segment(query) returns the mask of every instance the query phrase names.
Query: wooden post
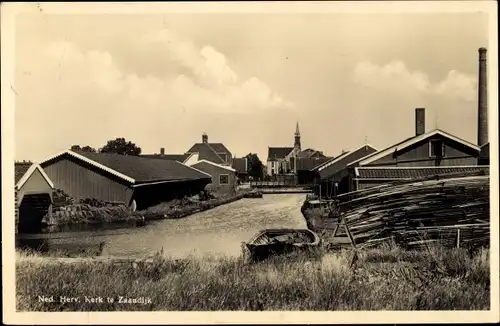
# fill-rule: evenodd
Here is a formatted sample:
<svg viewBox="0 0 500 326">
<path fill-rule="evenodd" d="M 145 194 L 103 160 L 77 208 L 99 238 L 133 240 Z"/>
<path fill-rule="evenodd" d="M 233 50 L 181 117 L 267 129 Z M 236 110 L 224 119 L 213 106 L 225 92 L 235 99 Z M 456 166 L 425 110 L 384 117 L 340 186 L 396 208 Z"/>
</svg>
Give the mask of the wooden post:
<svg viewBox="0 0 500 326">
<path fill-rule="evenodd" d="M 347 234 L 350 239 L 351 243 L 354 249 L 355 247 L 356 249 L 356 244 L 354 239 L 345 221 L 346 220 L 343 220 L 344 226 Z"/>
<path fill-rule="evenodd" d="M 460 248 L 460 228 L 458 228 L 457 231 L 457 242 L 456 244 L 457 248 Z"/>
</svg>

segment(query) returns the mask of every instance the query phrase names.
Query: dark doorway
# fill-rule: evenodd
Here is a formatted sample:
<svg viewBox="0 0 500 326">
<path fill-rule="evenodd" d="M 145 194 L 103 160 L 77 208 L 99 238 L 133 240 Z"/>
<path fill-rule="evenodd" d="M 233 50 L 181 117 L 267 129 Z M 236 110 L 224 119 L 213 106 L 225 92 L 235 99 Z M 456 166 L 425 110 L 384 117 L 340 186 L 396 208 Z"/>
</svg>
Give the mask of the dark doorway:
<svg viewBox="0 0 500 326">
<path fill-rule="evenodd" d="M 51 198 L 49 194 L 45 193 L 45 194 L 25 194 L 19 207 L 19 218 L 18 233 L 36 233 L 41 231 L 43 225 L 42 222 L 43 217 L 48 213 L 50 208 L 51 202 Z"/>
</svg>

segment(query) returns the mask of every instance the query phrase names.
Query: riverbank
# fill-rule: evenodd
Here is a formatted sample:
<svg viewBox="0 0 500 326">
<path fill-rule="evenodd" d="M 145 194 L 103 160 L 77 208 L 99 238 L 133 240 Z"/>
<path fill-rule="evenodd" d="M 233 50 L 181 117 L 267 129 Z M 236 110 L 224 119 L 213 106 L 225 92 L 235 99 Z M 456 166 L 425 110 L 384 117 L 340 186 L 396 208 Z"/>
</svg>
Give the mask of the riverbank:
<svg viewBox="0 0 500 326">
<path fill-rule="evenodd" d="M 322 260 L 309 261 L 304 257 L 278 257 L 265 263 L 246 265 L 238 258 L 189 258 L 176 260 L 158 255 L 146 262 L 111 259 L 104 260 L 47 258 L 19 253 L 16 258 L 16 269 L 17 311 L 135 311 L 168 310 L 173 311 L 244 310 L 488 310 L 490 305 L 489 250 L 480 250 L 471 257 L 466 251 L 458 249 L 431 248 L 427 251 L 405 251 L 399 248 L 384 247 L 360 252 L 357 264 L 350 269 L 352 252 L 346 251 L 325 255 Z M 60 302 L 61 297 L 78 299 L 79 302 Z M 104 298 L 102 303 L 88 301 L 89 298 Z M 109 302 L 108 297 L 115 301 Z"/>
<path fill-rule="evenodd" d="M 43 220 L 48 231 L 55 230 L 63 226 L 82 224 L 96 224 L 141 221 L 144 217 L 144 221 L 152 220 L 181 218 L 239 200 L 243 198 L 247 192 L 242 191 L 232 195 L 222 195 L 218 197 L 198 201 L 194 201 L 189 199 L 175 200 L 157 205 L 144 210 L 133 212 L 125 206 L 110 206 L 98 207 L 87 204 L 73 204 L 61 207 L 55 212 Z"/>
<path fill-rule="evenodd" d="M 142 211 L 138 211 L 135 215 L 144 217 L 146 221 L 150 220 L 169 219 L 174 219 L 186 217 L 193 214 L 211 209 L 219 206 L 237 201 L 244 198 L 247 192 L 239 192 L 234 195 L 227 195 L 202 201 L 191 201 L 187 200 L 181 201 L 176 201 L 168 203 L 164 203 L 154 206 Z"/>
<path fill-rule="evenodd" d="M 305 189 L 301 188 L 255 188 L 257 189 L 264 194 L 287 194 L 302 193 L 306 194 L 308 193 L 312 193 L 312 190 Z"/>
</svg>

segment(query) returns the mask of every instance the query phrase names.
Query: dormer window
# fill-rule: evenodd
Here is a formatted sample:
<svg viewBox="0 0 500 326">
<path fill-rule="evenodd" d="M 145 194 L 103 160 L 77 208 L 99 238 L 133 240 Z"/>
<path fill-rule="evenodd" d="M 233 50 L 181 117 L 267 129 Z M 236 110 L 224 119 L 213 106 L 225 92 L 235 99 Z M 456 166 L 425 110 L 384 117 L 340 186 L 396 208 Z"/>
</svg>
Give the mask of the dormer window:
<svg viewBox="0 0 500 326">
<path fill-rule="evenodd" d="M 445 155 L 445 146 L 443 141 L 441 140 L 430 140 L 429 149 L 429 155 L 431 158 L 444 157 Z"/>
</svg>

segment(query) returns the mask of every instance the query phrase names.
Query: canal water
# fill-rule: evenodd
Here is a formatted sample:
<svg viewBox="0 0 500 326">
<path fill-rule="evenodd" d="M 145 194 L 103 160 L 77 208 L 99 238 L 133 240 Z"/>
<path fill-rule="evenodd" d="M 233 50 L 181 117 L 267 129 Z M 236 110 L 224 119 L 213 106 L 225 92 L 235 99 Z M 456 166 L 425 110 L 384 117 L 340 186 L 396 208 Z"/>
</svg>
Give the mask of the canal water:
<svg viewBox="0 0 500 326">
<path fill-rule="evenodd" d="M 300 210 L 306 194 L 266 194 L 263 198 L 249 199 L 243 199 L 183 218 L 174 220 L 161 220 L 148 222 L 144 227 L 133 227 L 129 225 L 110 225 L 84 229 L 77 227 L 60 232 L 36 234 L 19 234 L 16 239 L 16 246 L 36 248 L 45 253 L 58 252 L 69 254 L 76 254 L 80 252 L 89 252 L 102 246 L 101 256 L 128 257 L 142 257 L 150 255 L 163 249 L 165 255 L 175 258 L 180 258 L 188 256 L 238 256 L 241 252 L 241 241 L 247 241 L 259 230 L 267 228 L 306 228 L 306 224 Z"/>
</svg>

